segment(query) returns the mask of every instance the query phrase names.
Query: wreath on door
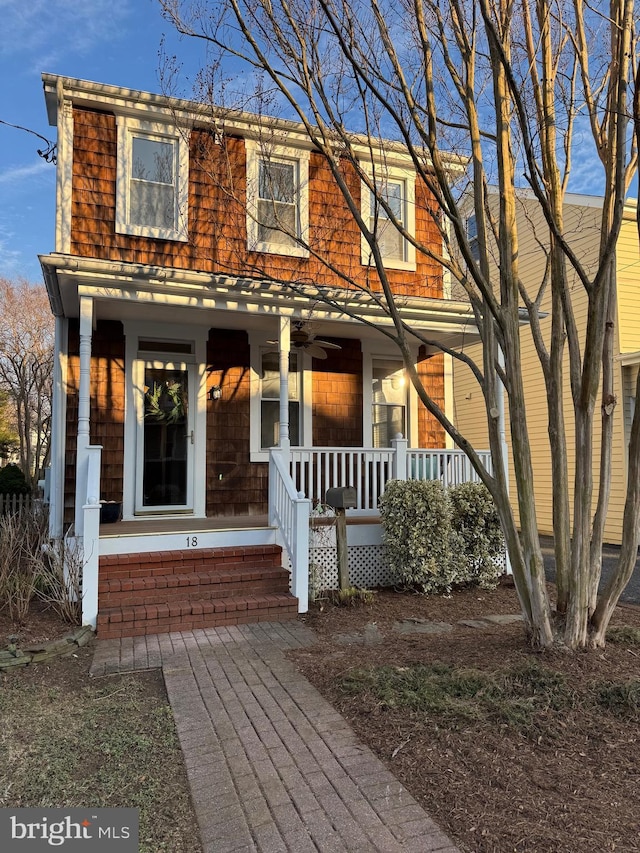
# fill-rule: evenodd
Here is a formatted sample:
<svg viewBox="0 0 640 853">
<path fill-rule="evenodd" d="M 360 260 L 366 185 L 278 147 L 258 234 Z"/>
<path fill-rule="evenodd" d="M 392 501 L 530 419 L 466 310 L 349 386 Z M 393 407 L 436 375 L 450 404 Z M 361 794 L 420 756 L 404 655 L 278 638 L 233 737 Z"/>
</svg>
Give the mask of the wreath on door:
<svg viewBox="0 0 640 853">
<path fill-rule="evenodd" d="M 162 382 L 153 384 L 153 388 L 146 391 L 145 398 L 145 417 L 156 421 L 174 424 L 180 421 L 185 416 L 185 403 L 183 386 L 178 382 Z"/>
</svg>

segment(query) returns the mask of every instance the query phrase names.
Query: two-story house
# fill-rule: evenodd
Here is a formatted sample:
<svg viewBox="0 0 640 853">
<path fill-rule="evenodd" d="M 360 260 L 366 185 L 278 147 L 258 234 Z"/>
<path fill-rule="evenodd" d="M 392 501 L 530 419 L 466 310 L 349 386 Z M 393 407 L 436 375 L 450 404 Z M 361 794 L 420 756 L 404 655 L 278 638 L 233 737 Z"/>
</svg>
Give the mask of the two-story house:
<svg viewBox="0 0 640 853">
<path fill-rule="evenodd" d="M 358 491 L 354 516 L 372 517 L 386 478 L 445 469 L 445 435 L 405 382 L 399 353 L 377 329 L 391 322 L 375 300 L 375 273 L 357 225 L 329 169 L 301 125 L 100 84 L 45 74 L 43 80 L 49 119 L 58 134 L 55 252 L 40 258 L 56 324 L 56 364 L 50 504 L 52 537 L 66 539 L 83 558 L 83 620 L 96 624 L 102 636 L 134 635 L 176 628 L 283 617 L 306 609 L 308 592 L 308 517 L 330 486 L 350 485 Z M 442 269 L 378 214 L 379 244 L 405 319 L 435 338 L 451 342 L 475 334 L 468 306 L 448 299 Z M 438 247 L 439 234 L 432 217 L 433 200 L 400 144 L 385 143 L 376 149 L 362 143 L 362 162 L 382 177 L 385 195 L 408 232 Z M 452 404 L 450 372 L 441 354 L 430 357 L 416 345 L 415 360 L 430 392 L 449 412 Z M 374 222 L 373 199 L 346 158 L 342 173 L 367 222 Z M 101 515 L 115 507 L 116 522 L 99 524 Z"/>
</svg>

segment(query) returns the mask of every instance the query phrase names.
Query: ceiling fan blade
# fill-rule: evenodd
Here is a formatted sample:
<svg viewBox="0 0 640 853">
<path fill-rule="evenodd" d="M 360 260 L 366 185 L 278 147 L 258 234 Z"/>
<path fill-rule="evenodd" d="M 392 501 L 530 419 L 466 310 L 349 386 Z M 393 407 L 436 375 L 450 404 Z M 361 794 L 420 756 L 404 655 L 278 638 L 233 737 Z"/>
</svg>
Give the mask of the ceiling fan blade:
<svg viewBox="0 0 640 853">
<path fill-rule="evenodd" d="M 327 349 L 341 350 L 341 346 L 334 343 L 318 339 L 313 339 L 313 343 L 321 346 Z"/>
<path fill-rule="evenodd" d="M 327 359 L 327 355 L 326 351 L 315 343 L 311 343 L 304 347 L 305 351 L 314 358 L 323 360 Z"/>
</svg>

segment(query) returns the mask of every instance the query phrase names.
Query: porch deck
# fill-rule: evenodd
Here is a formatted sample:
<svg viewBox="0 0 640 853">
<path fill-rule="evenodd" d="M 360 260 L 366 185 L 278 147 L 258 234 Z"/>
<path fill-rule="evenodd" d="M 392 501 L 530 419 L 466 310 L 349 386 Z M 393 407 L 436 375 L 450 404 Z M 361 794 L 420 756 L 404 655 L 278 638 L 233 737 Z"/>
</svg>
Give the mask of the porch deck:
<svg viewBox="0 0 640 853">
<path fill-rule="evenodd" d="M 184 533 L 201 533 L 269 528 L 269 524 L 267 514 L 247 516 L 222 516 L 206 518 L 195 518 L 188 516 L 156 516 L 105 524 L 101 524 L 99 528 L 100 539 L 107 538 L 129 536 Z"/>
</svg>

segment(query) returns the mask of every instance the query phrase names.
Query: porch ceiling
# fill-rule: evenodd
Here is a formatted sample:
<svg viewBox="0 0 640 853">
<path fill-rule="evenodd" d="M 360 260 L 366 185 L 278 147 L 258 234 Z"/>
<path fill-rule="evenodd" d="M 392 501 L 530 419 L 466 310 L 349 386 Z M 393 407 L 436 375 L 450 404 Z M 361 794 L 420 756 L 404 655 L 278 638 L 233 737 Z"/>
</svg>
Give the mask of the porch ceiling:
<svg viewBox="0 0 640 853">
<path fill-rule="evenodd" d="M 323 289 L 322 296 L 314 285 L 287 285 L 279 282 L 208 274 L 181 270 L 50 254 L 40 259 L 53 313 L 59 316 L 77 317 L 79 313 L 79 296 L 90 296 L 94 299 L 95 319 L 138 320 L 189 324 L 265 331 L 266 337 L 276 336 L 280 317 L 289 315 L 292 319 L 313 320 L 322 336 L 379 338 L 378 327 L 391 327 L 391 322 L 368 294 L 340 289 Z M 402 298 L 398 301 L 403 319 L 438 343 L 454 348 L 477 341 L 477 332 L 470 306 L 464 302 L 431 298 Z"/>
</svg>

